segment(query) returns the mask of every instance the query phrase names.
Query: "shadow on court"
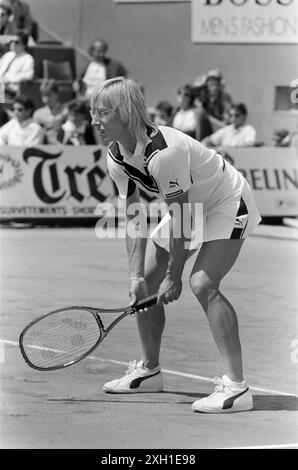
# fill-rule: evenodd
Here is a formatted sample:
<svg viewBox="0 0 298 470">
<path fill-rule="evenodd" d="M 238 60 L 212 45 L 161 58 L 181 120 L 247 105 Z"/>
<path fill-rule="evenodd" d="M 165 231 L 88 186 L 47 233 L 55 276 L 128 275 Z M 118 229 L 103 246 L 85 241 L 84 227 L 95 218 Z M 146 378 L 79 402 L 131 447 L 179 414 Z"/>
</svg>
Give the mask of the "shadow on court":
<svg viewBox="0 0 298 470">
<path fill-rule="evenodd" d="M 71 398 L 63 399 L 55 398 L 46 400 L 52 402 L 59 402 L 67 404 L 84 403 L 101 403 L 105 402 L 118 403 L 130 403 L 134 404 L 141 403 L 157 403 L 192 404 L 193 401 L 206 397 L 208 394 L 185 392 L 176 392 L 169 390 L 159 394 L 138 394 L 138 398 L 134 395 L 123 395 L 105 394 L 104 398 L 94 399 Z M 254 395 L 253 398 L 254 411 L 280 411 L 284 410 L 293 411 L 298 411 L 298 398 L 290 396 L 270 395 Z M 177 396 L 188 397 L 191 399 L 177 399 Z M 171 395 L 166 398 L 165 395 Z"/>
<path fill-rule="evenodd" d="M 257 395 L 253 397 L 254 411 L 275 411 L 273 410 L 280 411 L 280 410 L 297 411 L 298 409 L 298 398 L 290 396 L 268 395 Z"/>
</svg>

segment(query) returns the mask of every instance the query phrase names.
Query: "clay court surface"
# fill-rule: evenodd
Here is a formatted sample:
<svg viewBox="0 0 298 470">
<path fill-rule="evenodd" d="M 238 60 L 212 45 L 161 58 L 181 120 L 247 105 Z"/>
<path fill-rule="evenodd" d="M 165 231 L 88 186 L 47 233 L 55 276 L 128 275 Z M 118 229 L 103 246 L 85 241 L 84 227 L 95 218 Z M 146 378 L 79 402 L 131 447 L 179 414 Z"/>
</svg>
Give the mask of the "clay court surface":
<svg viewBox="0 0 298 470">
<path fill-rule="evenodd" d="M 194 298 L 188 285 L 188 275 L 193 259 L 189 261 L 184 274 L 184 289 L 181 299 L 167 307 L 167 321 L 162 350 L 162 366 L 165 371 L 165 392 L 156 394 L 118 395 L 105 395 L 101 389 L 105 381 L 121 376 L 129 360 L 138 359 L 138 344 L 134 317 L 125 318 L 94 353 L 95 359 L 87 359 L 69 368 L 53 372 L 39 372 L 29 368 L 21 356 L 17 344 L 20 331 L 30 320 L 46 311 L 68 305 L 83 304 L 94 306 L 117 307 L 127 304 L 127 265 L 124 239 L 97 239 L 93 228 L 46 228 L 24 229 L 2 228 L 1 233 L 1 448 L 86 449 L 184 449 L 252 447 L 261 446 L 286 448 L 298 446 L 297 382 L 298 358 L 297 299 L 298 237 L 293 236 L 295 229 L 287 227 L 261 227 L 247 240 L 235 267 L 222 284 L 222 289 L 237 309 L 240 324 L 246 377 L 254 393 L 254 411 L 225 415 L 206 415 L 192 412 L 190 406 L 193 401 L 213 390 L 212 378 L 221 374 L 220 358 L 209 332 L 206 318 Z"/>
</svg>

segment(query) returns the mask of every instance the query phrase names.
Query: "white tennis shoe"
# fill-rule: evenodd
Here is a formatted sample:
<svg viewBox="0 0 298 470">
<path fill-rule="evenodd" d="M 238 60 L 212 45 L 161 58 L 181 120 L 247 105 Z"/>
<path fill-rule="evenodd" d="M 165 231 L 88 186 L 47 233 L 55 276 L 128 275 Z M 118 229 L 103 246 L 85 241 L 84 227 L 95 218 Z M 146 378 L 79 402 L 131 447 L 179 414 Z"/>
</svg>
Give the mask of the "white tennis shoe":
<svg viewBox="0 0 298 470">
<path fill-rule="evenodd" d="M 163 389 L 163 379 L 161 370 L 159 365 L 151 370 L 145 367 L 142 361 L 131 361 L 125 375 L 119 379 L 113 380 L 104 384 L 103 389 L 105 392 L 118 394 L 123 393 L 131 393 L 154 392 L 161 392 Z"/>
<path fill-rule="evenodd" d="M 195 401 L 192 405 L 192 410 L 196 412 L 211 413 L 227 413 L 243 411 L 248 411 L 253 409 L 253 401 L 251 392 L 245 381 L 240 383 L 231 381 L 226 375 L 223 375 L 222 379 L 216 377 L 214 381 L 216 385 L 214 393 L 213 393 L 207 397 Z"/>
</svg>

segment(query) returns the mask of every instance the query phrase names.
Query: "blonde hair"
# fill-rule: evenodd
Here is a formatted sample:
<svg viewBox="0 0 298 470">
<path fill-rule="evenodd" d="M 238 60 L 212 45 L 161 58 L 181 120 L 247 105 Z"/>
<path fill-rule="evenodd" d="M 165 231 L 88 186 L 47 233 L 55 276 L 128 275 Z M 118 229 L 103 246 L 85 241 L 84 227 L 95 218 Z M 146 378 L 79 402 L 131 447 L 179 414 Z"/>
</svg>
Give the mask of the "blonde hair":
<svg viewBox="0 0 298 470">
<path fill-rule="evenodd" d="M 131 135 L 135 137 L 139 141 L 145 141 L 147 136 L 147 128 L 156 129 L 156 125 L 148 118 L 144 97 L 140 87 L 134 80 L 122 77 L 118 77 L 104 81 L 94 90 L 91 96 L 90 104 L 92 109 L 96 109 L 99 96 L 102 98 L 104 106 L 111 108 L 117 112 L 122 122 L 128 125 L 128 129 Z"/>
</svg>

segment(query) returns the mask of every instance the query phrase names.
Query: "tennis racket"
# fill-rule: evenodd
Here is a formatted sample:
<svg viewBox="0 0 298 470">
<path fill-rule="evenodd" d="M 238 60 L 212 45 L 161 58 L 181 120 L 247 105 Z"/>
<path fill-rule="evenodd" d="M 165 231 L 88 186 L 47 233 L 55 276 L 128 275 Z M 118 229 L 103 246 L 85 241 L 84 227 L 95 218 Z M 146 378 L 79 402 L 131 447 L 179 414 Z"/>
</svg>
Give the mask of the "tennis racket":
<svg viewBox="0 0 298 470">
<path fill-rule="evenodd" d="M 124 318 L 150 306 L 154 305 L 157 301 L 157 296 L 153 295 L 137 302 L 132 306 L 114 309 L 110 309 L 96 308 L 84 306 L 75 306 L 63 308 L 47 313 L 37 318 L 28 324 L 21 333 L 19 340 L 19 344 L 21 352 L 27 364 L 34 369 L 42 371 L 48 371 L 61 369 L 72 365 L 87 357 L 94 350 L 95 350 L 112 329 Z"/>
</svg>

